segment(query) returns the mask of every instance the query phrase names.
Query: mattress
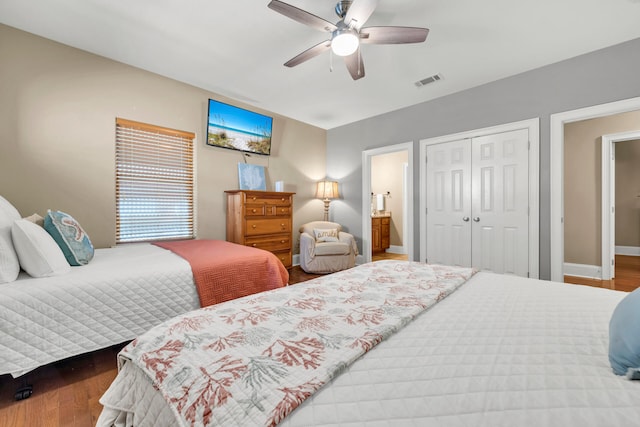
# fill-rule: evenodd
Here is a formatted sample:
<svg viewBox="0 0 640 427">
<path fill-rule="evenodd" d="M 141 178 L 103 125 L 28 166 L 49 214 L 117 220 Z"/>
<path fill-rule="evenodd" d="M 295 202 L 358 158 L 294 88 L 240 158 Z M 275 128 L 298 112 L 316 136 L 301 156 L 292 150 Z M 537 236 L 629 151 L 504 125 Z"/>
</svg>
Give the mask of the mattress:
<svg viewBox="0 0 640 427">
<path fill-rule="evenodd" d="M 632 426 L 640 425 L 640 381 L 631 381 L 613 374 L 608 361 L 608 324 L 613 309 L 626 293 L 482 272 L 477 274 L 452 294 L 419 316 L 412 322 L 365 354 L 331 382 L 306 400 L 279 425 L 288 427 L 303 426 Z M 147 377 L 132 364 L 124 364 L 130 375 L 119 376 L 112 386 L 122 391 L 110 395 L 104 412 L 117 411 L 123 426 L 137 412 L 136 425 L 176 425 L 173 414 Z"/>
<path fill-rule="evenodd" d="M 93 260 L 86 266 L 72 268 L 69 274 L 45 278 L 31 278 L 24 273 L 14 282 L 0 285 L 0 375 L 9 373 L 18 376 L 43 365 L 72 356 L 103 348 L 130 340 L 165 320 L 200 306 L 189 263 L 171 252 L 147 243 L 137 243 L 96 250 Z"/>
</svg>

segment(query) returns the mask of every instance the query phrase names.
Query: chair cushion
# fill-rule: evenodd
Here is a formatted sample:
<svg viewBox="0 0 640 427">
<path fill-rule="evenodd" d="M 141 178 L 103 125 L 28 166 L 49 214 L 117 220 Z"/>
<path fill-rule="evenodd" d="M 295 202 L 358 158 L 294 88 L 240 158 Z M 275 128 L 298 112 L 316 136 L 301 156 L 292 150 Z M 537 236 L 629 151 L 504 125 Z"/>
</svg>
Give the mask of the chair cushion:
<svg viewBox="0 0 640 427">
<path fill-rule="evenodd" d="M 300 226 L 300 232 L 303 233 L 303 232 L 315 237 L 313 230 L 316 229 L 338 229 L 339 232 L 342 231 L 341 225 L 337 223 L 325 221 L 313 221 Z"/>
<path fill-rule="evenodd" d="M 317 242 L 338 242 L 338 229 L 334 228 L 324 229 L 314 228 L 313 230 L 315 238 Z"/>
<path fill-rule="evenodd" d="M 350 247 L 347 243 L 339 242 L 318 242 L 315 247 L 315 256 L 338 255 L 348 255 L 350 252 Z"/>
</svg>

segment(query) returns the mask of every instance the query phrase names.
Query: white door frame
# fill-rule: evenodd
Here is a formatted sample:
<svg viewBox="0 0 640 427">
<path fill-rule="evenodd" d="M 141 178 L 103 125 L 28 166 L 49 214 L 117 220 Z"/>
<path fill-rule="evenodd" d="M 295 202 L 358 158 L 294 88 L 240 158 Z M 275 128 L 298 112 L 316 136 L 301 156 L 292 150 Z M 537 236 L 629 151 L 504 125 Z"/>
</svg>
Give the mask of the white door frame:
<svg viewBox="0 0 640 427">
<path fill-rule="evenodd" d="M 362 185 L 362 259 L 364 263 L 371 262 L 371 158 L 377 155 L 386 154 L 403 151 L 407 151 L 408 164 L 407 185 L 405 189 L 406 198 L 406 232 L 403 238 L 403 245 L 407 248 L 408 258 L 409 262 L 413 260 L 413 231 L 414 227 L 413 214 L 413 142 L 408 142 L 362 151 L 362 157 L 363 172 Z"/>
<path fill-rule="evenodd" d="M 413 163 L 413 158 L 409 158 L 407 163 L 403 163 L 403 232 L 402 239 L 403 245 L 402 250 L 404 254 L 409 254 L 408 249 L 407 238 L 409 234 L 407 226 L 409 219 L 409 217 L 413 218 L 413 211 L 409 212 L 408 202 L 410 198 L 413 198 L 413 192 L 409 193 L 407 190 L 409 187 L 409 163 Z"/>
<path fill-rule="evenodd" d="M 421 140 L 419 148 L 419 175 L 420 228 L 421 232 L 420 239 L 420 261 L 424 261 L 426 256 L 427 239 L 426 228 L 427 221 L 426 214 L 426 195 L 427 185 L 426 152 L 428 145 L 450 142 L 456 140 L 467 139 L 527 128 L 529 132 L 530 147 L 529 154 L 529 205 L 530 209 L 529 222 L 529 269 L 530 277 L 539 278 L 539 177 L 540 173 L 539 150 L 540 141 L 539 134 L 539 118 L 525 120 L 489 127 Z"/>
<path fill-rule="evenodd" d="M 623 100 L 550 115 L 550 266 L 551 280 L 560 282 L 564 282 L 564 226 L 563 222 L 564 210 L 564 124 L 573 122 L 628 112 L 640 109 L 640 97 Z"/>
<path fill-rule="evenodd" d="M 640 139 L 640 130 L 604 135 L 602 137 L 602 280 L 609 280 L 614 276 L 615 270 L 614 266 L 615 254 L 615 158 L 614 143 Z"/>
</svg>

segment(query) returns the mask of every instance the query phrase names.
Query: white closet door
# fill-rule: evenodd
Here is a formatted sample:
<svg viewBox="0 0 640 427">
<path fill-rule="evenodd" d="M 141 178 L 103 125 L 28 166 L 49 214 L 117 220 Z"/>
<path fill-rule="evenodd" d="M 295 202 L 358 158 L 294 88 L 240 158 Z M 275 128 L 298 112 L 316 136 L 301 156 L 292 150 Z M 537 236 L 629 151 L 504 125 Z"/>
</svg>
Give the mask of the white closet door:
<svg viewBox="0 0 640 427">
<path fill-rule="evenodd" d="M 461 140 L 448 143 L 432 145 L 427 147 L 427 157 L 428 161 L 427 176 L 427 259 L 428 263 L 471 267 L 471 149 L 470 140 Z"/>
<path fill-rule="evenodd" d="M 472 215 L 473 226 L 472 237 L 472 266 L 481 270 L 523 276 L 528 276 L 528 208 L 528 131 L 524 129 L 515 131 L 474 138 L 472 142 Z"/>
</svg>

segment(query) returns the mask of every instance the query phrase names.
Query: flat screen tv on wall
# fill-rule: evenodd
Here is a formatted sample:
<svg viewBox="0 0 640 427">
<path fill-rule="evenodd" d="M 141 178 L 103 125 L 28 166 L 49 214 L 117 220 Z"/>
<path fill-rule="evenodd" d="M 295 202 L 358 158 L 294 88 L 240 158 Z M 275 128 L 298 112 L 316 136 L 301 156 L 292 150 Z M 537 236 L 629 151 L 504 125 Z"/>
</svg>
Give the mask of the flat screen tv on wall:
<svg viewBox="0 0 640 427">
<path fill-rule="evenodd" d="M 265 155 L 270 155 L 272 132 L 272 118 L 264 115 L 217 101 L 209 99 L 207 127 L 207 145 L 237 150 L 244 152 Z"/>
</svg>

